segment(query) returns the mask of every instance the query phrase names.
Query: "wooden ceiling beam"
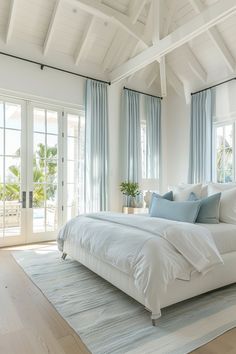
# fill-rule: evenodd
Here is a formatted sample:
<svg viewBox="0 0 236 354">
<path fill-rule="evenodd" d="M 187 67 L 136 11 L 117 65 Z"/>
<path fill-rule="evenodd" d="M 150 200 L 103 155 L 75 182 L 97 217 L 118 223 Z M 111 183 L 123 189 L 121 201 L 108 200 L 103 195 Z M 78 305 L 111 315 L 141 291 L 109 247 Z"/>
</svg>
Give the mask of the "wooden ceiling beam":
<svg viewBox="0 0 236 354">
<path fill-rule="evenodd" d="M 16 16 L 16 12 L 17 0 L 9 0 L 10 2 L 10 9 L 8 18 L 7 22 L 6 33 L 6 38 L 5 40 L 7 44 L 10 40 L 12 35 L 13 30 L 14 22 Z"/>
<path fill-rule="evenodd" d="M 235 0 L 220 0 L 209 7 L 199 14 L 192 20 L 176 29 L 175 31 L 162 39 L 156 44 L 146 49 L 141 53 L 115 69 L 109 74 L 112 82 L 117 82 L 123 79 L 146 66 L 161 57 L 201 34 L 218 23 L 233 15 L 236 11 L 236 4 Z"/>
<path fill-rule="evenodd" d="M 49 49 L 53 36 L 53 35 L 55 31 L 55 26 L 56 18 L 58 14 L 59 9 L 61 4 L 61 0 L 56 0 L 56 2 L 53 11 L 48 28 L 44 43 L 43 48 L 43 54 L 46 55 Z"/>
<path fill-rule="evenodd" d="M 215 45 L 221 55 L 227 66 L 231 72 L 235 72 L 235 60 L 233 56 L 228 48 L 219 32 L 216 27 L 211 27 L 207 32 L 209 36 Z M 194 9 L 198 14 L 204 11 L 205 7 L 201 1 L 199 0 L 189 0 L 191 4 Z"/>
<path fill-rule="evenodd" d="M 131 23 L 134 24 L 136 23 L 145 5 L 147 0 L 132 0 L 130 1 L 129 10 L 129 15 Z"/>
<path fill-rule="evenodd" d="M 96 16 L 104 20 L 112 23 L 118 26 L 128 33 L 136 39 L 142 41 L 148 48 L 149 42 L 148 44 L 143 35 L 144 31 L 144 25 L 139 22 L 132 24 L 128 15 L 122 13 L 96 0 L 63 0 L 70 3 L 88 13 L 94 16 Z"/>
<path fill-rule="evenodd" d="M 83 33 L 82 39 L 79 44 L 79 45 L 75 54 L 75 64 L 78 65 L 82 57 L 85 50 L 86 46 L 87 45 L 89 36 L 92 30 L 95 19 L 94 15 L 93 17 L 92 15 L 88 21 L 87 20 L 86 26 Z"/>
</svg>

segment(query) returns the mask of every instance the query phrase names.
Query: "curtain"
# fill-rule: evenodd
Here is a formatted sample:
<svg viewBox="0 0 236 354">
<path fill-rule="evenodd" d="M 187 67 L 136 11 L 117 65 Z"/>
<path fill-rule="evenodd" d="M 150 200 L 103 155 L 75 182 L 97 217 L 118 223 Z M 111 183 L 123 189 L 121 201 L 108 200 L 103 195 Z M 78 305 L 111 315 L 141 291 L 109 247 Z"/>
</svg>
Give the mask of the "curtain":
<svg viewBox="0 0 236 354">
<path fill-rule="evenodd" d="M 190 135 L 190 145 L 189 168 L 189 183 L 204 183 L 208 182 L 212 180 L 212 99 L 211 90 L 209 89 L 192 95 L 191 102 L 191 112 Z"/>
<path fill-rule="evenodd" d="M 160 175 L 161 153 L 161 99 L 159 98 L 149 96 L 145 96 L 145 104 L 146 126 L 146 178 L 159 179 Z"/>
<path fill-rule="evenodd" d="M 86 80 L 85 101 L 85 211 L 88 212 L 102 211 L 107 210 L 108 206 L 108 113 L 107 90 L 107 85 L 103 83 L 91 80 Z"/>
<path fill-rule="evenodd" d="M 136 182 L 140 183 L 141 177 L 141 136 L 140 113 L 140 95 L 137 93 L 124 88 L 122 96 L 122 125 L 121 134 L 122 138 L 121 143 L 122 153 L 121 153 L 123 161 L 122 162 L 123 169 L 122 173 L 124 181 Z"/>
</svg>

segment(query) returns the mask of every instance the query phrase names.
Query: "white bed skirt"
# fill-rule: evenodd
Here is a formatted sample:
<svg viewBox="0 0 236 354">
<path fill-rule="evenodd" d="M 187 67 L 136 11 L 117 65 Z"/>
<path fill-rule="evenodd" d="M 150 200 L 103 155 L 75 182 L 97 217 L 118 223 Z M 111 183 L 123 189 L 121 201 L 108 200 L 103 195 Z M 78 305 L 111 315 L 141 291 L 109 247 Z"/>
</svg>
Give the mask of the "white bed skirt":
<svg viewBox="0 0 236 354">
<path fill-rule="evenodd" d="M 169 284 L 166 293 L 164 293 L 160 300 L 161 308 L 163 308 L 176 303 L 204 293 L 236 282 L 236 272 L 231 270 L 236 269 L 236 251 L 222 255 L 225 264 L 216 265 L 214 269 L 203 276 L 196 271 L 193 273 L 190 281 L 176 280 Z M 64 242 L 63 252 L 67 254 L 118 288 L 142 304 L 146 307 L 145 300 L 143 296 L 138 291 L 134 284 L 134 281 L 132 277 L 108 264 L 98 259 L 94 256 L 68 242 Z"/>
</svg>

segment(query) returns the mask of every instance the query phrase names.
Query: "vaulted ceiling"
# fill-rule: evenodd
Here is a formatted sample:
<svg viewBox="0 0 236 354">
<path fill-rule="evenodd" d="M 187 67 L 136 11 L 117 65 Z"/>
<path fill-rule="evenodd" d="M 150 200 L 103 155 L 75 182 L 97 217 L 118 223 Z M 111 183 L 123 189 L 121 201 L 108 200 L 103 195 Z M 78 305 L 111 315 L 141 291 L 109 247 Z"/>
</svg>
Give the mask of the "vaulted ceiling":
<svg viewBox="0 0 236 354">
<path fill-rule="evenodd" d="M 15 55 L 94 77 L 115 82 L 125 79 L 131 86 L 133 81 L 138 80 L 157 93 L 166 96 L 168 84 L 172 86 L 178 94 L 182 95 L 229 77 L 235 75 L 236 45 L 236 0 L 230 0 L 51 0 L 0 0 L 0 51 Z"/>
</svg>

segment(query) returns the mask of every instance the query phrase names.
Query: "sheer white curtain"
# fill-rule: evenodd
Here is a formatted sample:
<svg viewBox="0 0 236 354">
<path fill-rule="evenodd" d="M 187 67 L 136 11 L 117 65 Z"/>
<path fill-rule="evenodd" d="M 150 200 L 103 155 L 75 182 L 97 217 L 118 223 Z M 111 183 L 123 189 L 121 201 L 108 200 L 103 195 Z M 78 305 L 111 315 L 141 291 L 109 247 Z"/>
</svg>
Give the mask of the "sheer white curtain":
<svg viewBox="0 0 236 354">
<path fill-rule="evenodd" d="M 161 152 L 161 99 L 156 97 L 146 96 L 144 98 L 146 122 L 146 178 L 151 179 L 160 179 Z"/>
<path fill-rule="evenodd" d="M 141 178 L 141 134 L 140 111 L 140 94 L 124 88 L 122 96 L 122 115 L 121 142 L 121 151 L 122 161 L 122 176 L 124 180 L 132 182 L 140 182 Z"/>
<path fill-rule="evenodd" d="M 107 90 L 107 84 L 106 84 L 92 80 L 86 80 L 85 103 L 85 211 L 88 212 L 103 211 L 108 209 L 108 113 Z"/>
<path fill-rule="evenodd" d="M 212 94 L 210 89 L 203 91 L 192 95 L 191 102 L 191 113 L 190 136 L 190 145 L 189 168 L 189 183 L 204 183 L 208 182 L 212 180 Z"/>
</svg>

